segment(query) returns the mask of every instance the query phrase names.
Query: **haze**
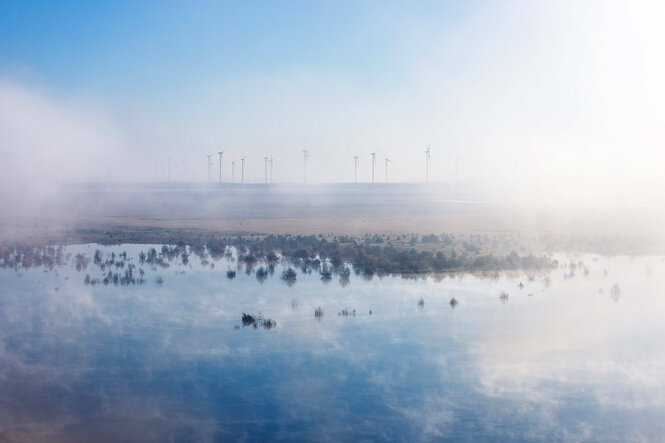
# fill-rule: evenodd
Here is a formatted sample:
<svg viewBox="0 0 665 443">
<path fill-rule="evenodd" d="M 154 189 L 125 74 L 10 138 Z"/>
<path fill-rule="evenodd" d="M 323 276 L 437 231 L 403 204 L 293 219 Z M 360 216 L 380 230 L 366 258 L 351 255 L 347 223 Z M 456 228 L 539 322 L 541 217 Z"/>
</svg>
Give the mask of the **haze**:
<svg viewBox="0 0 665 443">
<path fill-rule="evenodd" d="M 665 2 L 544 0 L 388 2 L 384 1 L 276 2 L 167 1 L 0 2 L 0 442 L 68 441 L 505 441 L 662 441 L 665 434 L 665 297 L 665 149 Z"/>
<path fill-rule="evenodd" d="M 664 182 L 661 174 L 664 107 L 665 7 L 659 2 L 514 1 L 510 2 L 429 2 L 416 7 L 380 2 L 336 2 L 320 7 L 308 3 L 243 5 L 209 3 L 161 5 L 150 2 L 83 5 L 74 9 L 62 5 L 6 2 L 0 7 L 0 173 L 6 189 L 47 188 L 63 182 L 107 181 L 125 181 L 140 182 L 166 180 L 166 158 L 172 157 L 171 180 L 206 181 L 206 154 L 225 150 L 224 176 L 230 180 L 232 161 L 247 156 L 246 182 L 263 182 L 263 156 L 274 156 L 274 182 L 303 182 L 302 149 L 309 149 L 309 179 L 311 183 L 353 182 L 353 154 L 360 155 L 359 181 L 371 181 L 370 152 L 377 152 L 376 182 L 385 181 L 383 158 L 391 158 L 390 182 L 424 182 L 424 146 L 432 146 L 432 182 L 458 182 L 505 191 L 504 198 L 554 198 L 566 200 L 659 198 Z"/>
</svg>

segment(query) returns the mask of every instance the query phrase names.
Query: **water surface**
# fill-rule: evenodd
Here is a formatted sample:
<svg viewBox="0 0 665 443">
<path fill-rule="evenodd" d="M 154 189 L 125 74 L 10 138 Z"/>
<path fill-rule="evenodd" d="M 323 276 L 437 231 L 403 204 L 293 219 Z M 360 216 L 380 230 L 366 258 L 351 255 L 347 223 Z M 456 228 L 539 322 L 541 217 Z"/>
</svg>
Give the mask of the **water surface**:
<svg viewBox="0 0 665 443">
<path fill-rule="evenodd" d="M 175 261 L 167 268 L 139 265 L 137 256 L 146 245 L 101 246 L 83 245 L 66 247 L 69 253 L 123 252 L 146 273 L 144 285 L 84 285 L 85 274 L 98 279 L 103 273 L 92 264 L 78 272 L 71 261 L 61 268 L 0 269 L 0 439 L 37 441 L 258 440 L 399 440 L 518 439 L 619 440 L 662 439 L 665 434 L 665 300 L 663 296 L 665 263 L 660 257 L 637 258 L 560 255 L 562 267 L 547 274 L 514 273 L 492 277 L 465 274 L 414 278 L 353 276 L 343 285 L 336 274 L 327 284 L 316 271 L 309 274 L 297 269 L 297 281 L 290 286 L 280 279 L 281 264 L 262 282 L 250 271 L 228 258 L 210 260 L 214 269 L 193 254 L 188 265 Z M 269 329 L 242 325 L 242 313 L 273 319 L 277 325 Z M 235 279 L 226 278 L 228 269 L 238 269 Z M 313 313 L 320 307 L 324 314 L 317 319 Z M 569 261 L 577 263 L 571 278 Z"/>
</svg>

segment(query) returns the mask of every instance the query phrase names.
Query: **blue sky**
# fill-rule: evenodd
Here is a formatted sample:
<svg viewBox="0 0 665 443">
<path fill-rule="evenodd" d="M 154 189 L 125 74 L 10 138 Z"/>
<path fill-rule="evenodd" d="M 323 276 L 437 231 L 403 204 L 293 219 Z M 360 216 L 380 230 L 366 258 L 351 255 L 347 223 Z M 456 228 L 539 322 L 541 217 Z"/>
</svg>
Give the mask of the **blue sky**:
<svg viewBox="0 0 665 443">
<path fill-rule="evenodd" d="M 458 3 L 422 3 L 417 11 L 402 4 L 349 2 L 172 2 L 149 1 L 87 2 L 18 2 L 3 2 L 0 8 L 0 50 L 3 70 L 18 71 L 25 69 L 55 88 L 67 90 L 86 88 L 100 89 L 112 94 L 162 94 L 165 87 L 180 87 L 213 77 L 228 76 L 257 75 L 298 67 L 311 67 L 343 71 L 361 82 L 371 83 L 399 76 L 401 55 L 388 24 L 396 17 L 425 17 L 429 14 L 438 14 L 445 23 L 457 20 L 470 5 Z"/>
<path fill-rule="evenodd" d="M 562 181 L 591 192 L 618 183 L 648 182 L 661 176 L 655 165 L 665 110 L 664 32 L 665 8 L 657 1 L 510 0 L 506 1 L 388 2 L 64 2 L 0 1 L 0 131 L 6 156 L 23 165 L 25 153 L 44 159 L 44 167 L 49 166 L 48 153 L 67 151 L 80 158 L 104 159 L 92 167 L 73 168 L 67 176 L 86 180 L 103 179 L 109 166 L 120 180 L 159 180 L 158 164 L 171 156 L 185 180 L 206 179 L 205 154 L 225 148 L 229 161 L 246 155 L 250 180 L 262 180 L 264 155 L 274 155 L 277 181 L 298 181 L 302 175 L 302 148 L 310 149 L 310 178 L 323 182 L 353 180 L 353 154 L 361 155 L 360 180 L 370 181 L 369 153 L 376 151 L 379 159 L 392 158 L 391 176 L 394 181 L 423 181 L 425 145 L 432 144 L 432 169 L 434 180 L 508 184 L 536 189 L 559 189 Z M 22 169 L 11 166 L 6 173 Z"/>
</svg>

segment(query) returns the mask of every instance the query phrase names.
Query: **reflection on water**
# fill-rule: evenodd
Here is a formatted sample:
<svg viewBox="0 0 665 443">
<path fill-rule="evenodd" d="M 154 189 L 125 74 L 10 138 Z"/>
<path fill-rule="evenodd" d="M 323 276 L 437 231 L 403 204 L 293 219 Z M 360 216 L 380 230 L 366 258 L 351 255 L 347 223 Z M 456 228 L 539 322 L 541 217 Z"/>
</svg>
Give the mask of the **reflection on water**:
<svg viewBox="0 0 665 443">
<path fill-rule="evenodd" d="M 492 275 L 490 279 L 469 276 L 414 278 L 353 276 L 353 272 L 319 273 L 262 264 L 248 272 L 229 257 L 201 259 L 193 255 L 184 263 L 144 268 L 142 285 L 84 284 L 86 272 L 94 280 L 104 276 L 98 268 L 81 269 L 81 258 L 49 271 L 42 267 L 0 271 L 0 440 L 101 441 L 272 439 L 326 440 L 389 439 L 400 440 L 526 438 L 548 439 L 658 439 L 665 435 L 665 351 L 664 262 L 659 258 L 560 257 L 563 266 L 546 275 Z M 104 254 L 128 252 L 128 261 L 137 264 L 140 246 L 104 247 Z M 96 245 L 68 247 L 67 252 L 93 257 Z"/>
</svg>

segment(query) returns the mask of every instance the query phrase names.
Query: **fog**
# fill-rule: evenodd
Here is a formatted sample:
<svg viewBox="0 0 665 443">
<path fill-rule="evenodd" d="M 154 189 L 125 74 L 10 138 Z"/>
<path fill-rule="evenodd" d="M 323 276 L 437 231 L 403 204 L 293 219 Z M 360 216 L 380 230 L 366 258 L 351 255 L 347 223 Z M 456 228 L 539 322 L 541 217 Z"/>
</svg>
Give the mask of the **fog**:
<svg viewBox="0 0 665 443">
<path fill-rule="evenodd" d="M 665 85 L 665 3 L 654 0 L 421 1 L 159 2 L 0 2 L 0 441 L 237 440 L 663 440 L 665 407 L 664 299 L 665 271 Z"/>
<path fill-rule="evenodd" d="M 432 146 L 431 188 L 440 191 L 442 198 L 454 198 L 449 189 L 474 189 L 473 198 L 501 202 L 545 202 L 606 210 L 626 201 L 640 202 L 653 219 L 665 184 L 661 171 L 665 94 L 664 30 L 665 7 L 657 2 L 506 2 L 474 5 L 450 19 L 436 11 L 414 11 L 395 6 L 365 5 L 357 25 L 361 46 L 376 54 L 388 54 L 375 70 L 350 68 L 348 64 L 306 63 L 306 58 L 277 68 L 218 73 L 212 72 L 172 84 L 158 95 L 139 92 L 151 87 L 145 79 L 125 80 L 124 88 L 108 87 L 79 72 L 70 72 L 83 80 L 80 86 L 62 87 L 29 65 L 18 68 L 5 60 L 0 73 L 0 174 L 3 212 L 26 213 L 40 209 L 62 184 L 97 182 L 144 182 L 167 181 L 206 182 L 208 175 L 205 154 L 213 153 L 212 178 L 218 180 L 218 149 L 224 149 L 224 181 L 231 181 L 231 160 L 236 162 L 235 179 L 240 182 L 240 157 L 246 156 L 246 183 L 264 182 L 264 155 L 274 156 L 274 183 L 302 183 L 304 170 L 302 149 L 309 149 L 309 183 L 354 182 L 353 155 L 360 155 L 358 175 L 361 182 L 371 182 L 370 152 L 377 152 L 375 182 L 386 182 L 384 158 L 390 158 L 389 183 L 424 183 L 425 177 L 424 146 Z"/>
</svg>

